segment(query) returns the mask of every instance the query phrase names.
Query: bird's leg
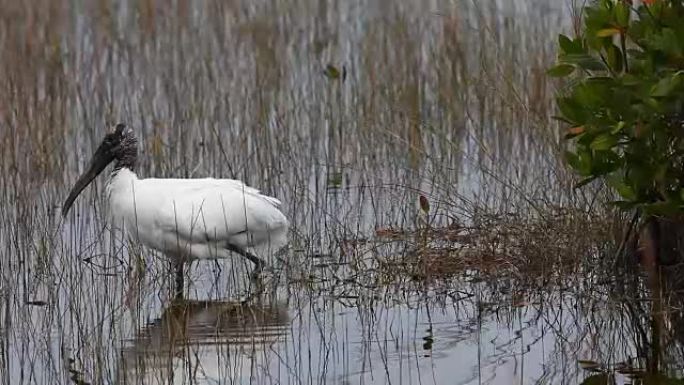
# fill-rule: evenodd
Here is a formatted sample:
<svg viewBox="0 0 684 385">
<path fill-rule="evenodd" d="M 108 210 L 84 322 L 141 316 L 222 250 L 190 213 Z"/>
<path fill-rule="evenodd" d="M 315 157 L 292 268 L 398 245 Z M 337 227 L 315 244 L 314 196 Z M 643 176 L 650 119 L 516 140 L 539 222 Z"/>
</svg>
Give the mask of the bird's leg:
<svg viewBox="0 0 684 385">
<path fill-rule="evenodd" d="M 242 255 L 254 263 L 255 267 L 250 276 L 250 277 L 253 282 L 257 282 L 260 278 L 264 268 L 267 264 L 262 259 L 250 253 L 243 250 Z"/>
<path fill-rule="evenodd" d="M 252 273 L 252 275 L 259 276 L 265 268 L 266 264 L 262 259 L 250 253 L 246 252 L 245 252 L 244 256 L 255 264 L 255 267 Z"/>
<path fill-rule="evenodd" d="M 213 273 L 214 271 L 214 285 L 217 286 L 219 282 L 222 272 L 222 270 L 221 265 L 217 259 L 216 258 L 213 262 L 215 267 Z"/>
<path fill-rule="evenodd" d="M 228 249 L 239 254 L 243 256 L 255 264 L 255 268 L 250 276 L 253 281 L 257 280 L 260 276 L 266 264 L 264 260 L 249 252 L 243 249 L 233 245 L 228 245 Z"/>
<path fill-rule="evenodd" d="M 179 260 L 175 262 L 175 299 L 179 300 L 183 298 L 184 286 L 184 281 L 183 262 Z"/>
</svg>

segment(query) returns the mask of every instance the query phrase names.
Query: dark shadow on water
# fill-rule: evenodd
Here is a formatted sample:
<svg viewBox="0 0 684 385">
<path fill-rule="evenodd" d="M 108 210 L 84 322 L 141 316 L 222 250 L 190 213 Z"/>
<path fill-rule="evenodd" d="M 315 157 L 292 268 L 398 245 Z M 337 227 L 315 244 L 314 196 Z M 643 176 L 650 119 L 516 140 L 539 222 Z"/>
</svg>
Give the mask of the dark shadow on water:
<svg viewBox="0 0 684 385">
<path fill-rule="evenodd" d="M 286 304 L 249 304 L 227 301 L 174 300 L 162 313 L 161 317 L 153 321 L 141 329 L 135 338 L 126 343 L 120 354 L 119 377 L 118 383 L 128 384 L 172 383 L 194 379 L 191 383 L 201 382 L 202 378 L 212 377 L 209 372 L 225 370 L 227 366 L 235 365 L 236 359 L 239 367 L 243 356 L 250 356 L 285 337 L 290 321 Z"/>
</svg>

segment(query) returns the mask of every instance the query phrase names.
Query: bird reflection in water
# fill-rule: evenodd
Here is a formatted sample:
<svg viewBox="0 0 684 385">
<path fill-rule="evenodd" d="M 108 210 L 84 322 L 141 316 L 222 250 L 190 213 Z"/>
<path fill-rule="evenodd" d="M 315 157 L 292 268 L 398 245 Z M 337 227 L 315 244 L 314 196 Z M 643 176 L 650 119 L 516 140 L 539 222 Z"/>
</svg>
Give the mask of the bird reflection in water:
<svg viewBox="0 0 684 385">
<path fill-rule="evenodd" d="M 187 384 L 210 383 L 247 383 L 254 380 L 256 368 L 269 365 L 261 361 L 268 359 L 265 353 L 268 347 L 284 339 L 288 330 L 289 318 L 286 305 L 278 304 L 250 304 L 235 302 L 177 300 L 164 310 L 161 317 L 145 327 L 121 350 L 118 384 Z"/>
</svg>

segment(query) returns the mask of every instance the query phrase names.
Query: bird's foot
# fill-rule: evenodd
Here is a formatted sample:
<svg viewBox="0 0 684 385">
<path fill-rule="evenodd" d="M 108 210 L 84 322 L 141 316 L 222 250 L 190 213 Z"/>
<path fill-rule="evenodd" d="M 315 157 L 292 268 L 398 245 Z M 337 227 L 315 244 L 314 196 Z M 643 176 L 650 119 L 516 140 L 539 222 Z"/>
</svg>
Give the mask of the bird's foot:
<svg viewBox="0 0 684 385">
<path fill-rule="evenodd" d="M 265 271 L 266 265 L 262 263 L 256 264 L 256 265 L 254 269 L 250 275 L 250 281 L 254 282 L 255 281 L 260 280 L 262 275 Z"/>
<path fill-rule="evenodd" d="M 265 264 L 257 266 L 250 275 L 250 283 L 249 290 L 250 294 L 247 298 L 252 298 L 260 296 L 268 287 L 275 286 L 275 282 L 277 281 L 277 275 L 275 270 L 271 267 Z"/>
<path fill-rule="evenodd" d="M 182 300 L 184 296 L 184 280 L 185 280 L 183 267 L 183 263 L 179 261 L 175 265 L 175 274 L 174 297 L 175 300 Z"/>
</svg>

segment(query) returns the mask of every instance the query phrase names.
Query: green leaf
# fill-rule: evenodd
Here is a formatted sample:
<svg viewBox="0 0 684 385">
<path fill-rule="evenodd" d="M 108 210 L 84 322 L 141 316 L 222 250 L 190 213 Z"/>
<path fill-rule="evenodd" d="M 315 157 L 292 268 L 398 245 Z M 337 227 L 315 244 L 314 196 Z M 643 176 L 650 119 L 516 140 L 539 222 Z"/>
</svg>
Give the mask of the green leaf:
<svg viewBox="0 0 684 385">
<path fill-rule="evenodd" d="M 627 201 L 634 201 L 637 199 L 637 195 L 633 188 L 627 185 L 622 178 L 618 176 L 607 178 L 608 184 L 615 189 L 622 198 Z"/>
<path fill-rule="evenodd" d="M 583 69 L 590 71 L 602 71 L 607 70 L 605 66 L 600 60 L 595 57 L 585 53 L 579 53 L 577 54 L 570 54 L 562 55 L 559 59 L 562 63 L 573 64 L 578 66 Z"/>
<path fill-rule="evenodd" d="M 656 111 L 660 111 L 663 109 L 662 108 L 658 100 L 653 97 L 648 97 L 643 100 L 644 105 L 645 105 Z"/>
<path fill-rule="evenodd" d="M 641 85 L 643 83 L 643 79 L 640 78 L 630 74 L 625 74 L 621 79 L 621 84 L 624 86 L 628 87 Z"/>
<path fill-rule="evenodd" d="M 559 45 L 563 54 L 581 54 L 585 52 L 581 38 L 571 39 L 563 34 L 559 34 L 558 41 L 559 41 Z"/>
<path fill-rule="evenodd" d="M 559 64 L 552 67 L 548 70 L 547 71 L 547 75 L 551 76 L 552 77 L 564 77 L 570 75 L 573 71 L 574 73 L 575 68 L 573 65 L 565 64 Z"/>
<path fill-rule="evenodd" d="M 628 27 L 629 23 L 630 15 L 631 11 L 628 5 L 623 2 L 619 2 L 615 4 L 614 12 L 616 20 L 619 26 L 624 27 Z"/>
<path fill-rule="evenodd" d="M 559 45 L 563 53 L 576 53 L 575 50 L 575 46 L 572 40 L 568 37 L 562 34 L 559 34 L 558 39 Z"/>
<path fill-rule="evenodd" d="M 592 84 L 598 84 L 604 86 L 610 86 L 614 84 L 615 82 L 614 78 L 609 76 L 591 76 L 586 78 L 586 82 Z"/>
<path fill-rule="evenodd" d="M 638 163 L 640 160 L 633 159 L 626 164 L 629 164 L 629 168 L 627 170 L 627 178 L 628 182 L 637 192 L 646 191 L 650 190 L 653 183 L 653 178 L 654 171 L 648 164 Z"/>
<path fill-rule="evenodd" d="M 684 72 L 682 71 L 678 71 L 671 75 L 660 80 L 652 87 L 651 92 L 651 96 L 656 97 L 667 97 L 682 85 L 682 79 Z"/>
<path fill-rule="evenodd" d="M 596 151 L 592 159 L 591 171 L 592 175 L 599 176 L 609 174 L 615 171 L 623 164 L 623 160 L 618 154 L 613 151 L 606 150 L 604 151 Z"/>
<path fill-rule="evenodd" d="M 594 138 L 590 145 L 591 149 L 596 151 L 612 149 L 617 143 L 617 137 L 607 133 L 605 134 L 601 134 Z"/>
<path fill-rule="evenodd" d="M 586 82 L 576 87 L 572 96 L 577 103 L 581 105 L 582 110 L 584 114 L 590 116 L 594 115 L 596 110 L 605 105 L 608 96 L 606 88 L 600 85 Z"/>
<path fill-rule="evenodd" d="M 557 104 L 563 118 L 567 120 L 572 124 L 577 126 L 585 124 L 586 114 L 584 108 L 572 98 L 557 98 Z"/>
<path fill-rule="evenodd" d="M 619 121 L 611 131 L 610 133 L 613 135 L 615 135 L 621 132 L 626 125 L 627 124 L 623 121 Z"/>
<path fill-rule="evenodd" d="M 668 78 L 664 78 L 659 81 L 653 86 L 651 90 L 650 95 L 654 97 L 666 97 L 673 91 L 676 85 L 669 76 Z"/>
<path fill-rule="evenodd" d="M 578 171 L 581 170 L 582 166 L 578 155 L 569 151 L 565 151 L 565 158 L 567 163 L 574 169 Z"/>
<path fill-rule="evenodd" d="M 667 55 L 674 56 L 678 56 L 682 54 L 681 50 L 682 50 L 680 39 L 674 29 L 670 28 L 663 28 L 662 31 L 657 31 L 661 33 L 655 33 L 651 39 L 652 47 L 664 52 Z"/>
<path fill-rule="evenodd" d="M 582 136 L 577 139 L 577 143 L 580 147 L 579 149 L 581 150 L 585 150 L 590 152 L 590 145 L 594 139 L 598 134 L 593 128 L 591 128 L 587 131 L 585 131 L 585 135 Z"/>
<path fill-rule="evenodd" d="M 588 176 L 592 175 L 592 171 L 594 160 L 591 151 L 584 147 L 579 147 L 577 154 L 579 158 L 579 166 L 580 166 L 578 170 L 580 175 L 584 176 Z"/>
<path fill-rule="evenodd" d="M 613 71 L 617 73 L 622 72 L 623 66 L 623 58 L 621 49 L 615 45 L 611 43 L 606 49 L 606 60 Z"/>
<path fill-rule="evenodd" d="M 637 198 L 636 194 L 632 188 L 626 185 L 622 184 L 617 190 L 621 197 L 622 197 L 628 201 L 633 201 L 637 199 Z"/>
<path fill-rule="evenodd" d="M 657 202 L 640 205 L 646 215 L 659 216 L 668 216 L 674 214 L 678 211 L 679 207 L 675 202 L 669 201 L 659 201 Z"/>
</svg>

